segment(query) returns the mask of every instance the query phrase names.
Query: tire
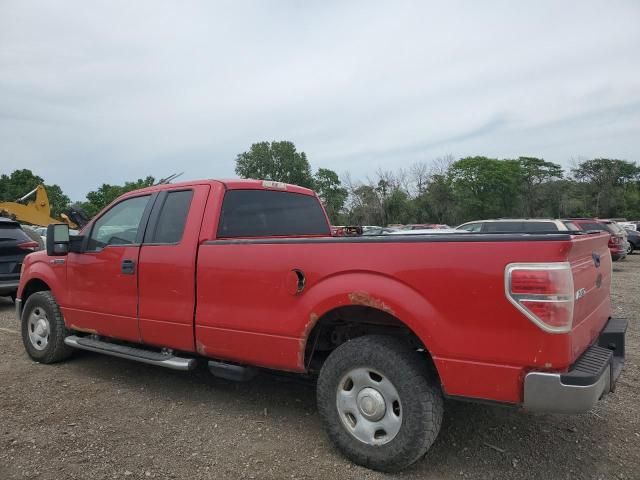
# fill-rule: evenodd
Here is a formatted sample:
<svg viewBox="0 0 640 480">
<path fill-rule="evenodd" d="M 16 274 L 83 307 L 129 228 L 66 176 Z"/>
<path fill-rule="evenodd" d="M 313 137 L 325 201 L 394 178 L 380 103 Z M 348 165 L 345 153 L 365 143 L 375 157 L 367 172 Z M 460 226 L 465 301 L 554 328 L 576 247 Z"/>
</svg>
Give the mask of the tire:
<svg viewBox="0 0 640 480">
<path fill-rule="evenodd" d="M 367 335 L 344 343 L 331 353 L 322 368 L 318 379 L 317 392 L 318 409 L 330 438 L 347 458 L 358 464 L 372 469 L 387 472 L 399 471 L 423 457 L 436 439 L 441 426 L 443 415 L 443 400 L 440 388 L 435 376 L 430 370 L 424 354 L 411 349 L 399 339 L 387 336 Z M 364 416 L 367 409 L 374 415 L 369 419 Z M 384 399 L 383 406 L 378 409 L 380 396 Z M 375 431 L 373 437 L 367 432 Z M 370 393 L 371 388 L 377 392 Z"/>
<path fill-rule="evenodd" d="M 21 319 L 21 331 L 23 343 L 28 354 L 34 361 L 46 364 L 58 362 L 68 358 L 72 353 L 73 349 L 64 344 L 64 339 L 69 333 L 65 326 L 62 314 L 54 297 L 50 291 L 40 291 L 29 296 L 24 306 Z"/>
<path fill-rule="evenodd" d="M 634 246 L 630 241 L 629 244 L 627 251 L 627 255 L 629 255 L 633 254 L 635 248 Z"/>
</svg>

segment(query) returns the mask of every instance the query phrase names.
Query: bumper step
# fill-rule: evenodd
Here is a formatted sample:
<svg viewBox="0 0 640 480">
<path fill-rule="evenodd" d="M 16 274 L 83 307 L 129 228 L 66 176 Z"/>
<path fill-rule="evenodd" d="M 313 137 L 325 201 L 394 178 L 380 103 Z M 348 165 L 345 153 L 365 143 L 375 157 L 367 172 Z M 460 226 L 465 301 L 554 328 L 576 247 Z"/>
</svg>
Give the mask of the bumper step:
<svg viewBox="0 0 640 480">
<path fill-rule="evenodd" d="M 197 364 L 196 359 L 179 357 L 169 354 L 133 347 L 121 345 L 85 337 L 71 335 L 64 339 L 65 344 L 71 347 L 96 352 L 149 364 L 182 371 L 192 370 Z"/>
<path fill-rule="evenodd" d="M 624 319 L 610 319 L 594 344 L 582 354 L 566 373 L 530 372 L 526 374 L 524 382 L 524 408 L 533 411 L 556 413 L 580 413 L 588 411 L 603 395 L 615 390 L 615 384 L 624 366 L 625 336 L 628 322 Z"/>
</svg>

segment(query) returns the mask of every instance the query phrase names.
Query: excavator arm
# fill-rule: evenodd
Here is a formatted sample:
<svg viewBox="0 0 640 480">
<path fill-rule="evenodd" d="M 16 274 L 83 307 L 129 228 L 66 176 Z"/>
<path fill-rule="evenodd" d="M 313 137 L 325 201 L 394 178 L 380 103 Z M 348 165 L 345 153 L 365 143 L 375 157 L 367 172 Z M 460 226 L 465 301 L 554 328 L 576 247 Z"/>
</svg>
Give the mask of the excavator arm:
<svg viewBox="0 0 640 480">
<path fill-rule="evenodd" d="M 43 185 L 38 185 L 36 188 L 19 199 L 15 202 L 0 202 L 0 215 L 8 216 L 20 222 L 45 227 L 52 223 L 60 223 L 61 220 L 51 217 L 51 208 L 46 190 Z M 62 221 L 69 224 L 70 228 L 78 228 L 79 225 L 69 219 L 69 216 L 62 214 Z M 34 194 L 35 194 L 35 200 L 27 200 Z"/>
</svg>

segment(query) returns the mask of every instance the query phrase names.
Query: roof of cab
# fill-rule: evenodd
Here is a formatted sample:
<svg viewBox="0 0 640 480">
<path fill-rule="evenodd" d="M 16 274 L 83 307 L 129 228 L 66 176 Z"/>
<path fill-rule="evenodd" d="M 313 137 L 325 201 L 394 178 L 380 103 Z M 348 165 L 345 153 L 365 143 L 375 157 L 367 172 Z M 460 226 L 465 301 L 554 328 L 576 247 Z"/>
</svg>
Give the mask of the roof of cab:
<svg viewBox="0 0 640 480">
<path fill-rule="evenodd" d="M 128 196 L 132 193 L 147 192 L 152 192 L 191 186 L 218 183 L 223 184 L 227 190 L 267 190 L 284 191 L 307 195 L 316 196 L 313 190 L 295 185 L 272 181 L 249 179 L 204 179 L 202 180 L 196 180 L 156 185 L 128 192 L 123 196 Z"/>
<path fill-rule="evenodd" d="M 308 195 L 315 195 L 313 190 L 303 187 L 286 183 L 266 180 L 244 179 L 224 179 L 219 181 L 224 184 L 226 188 L 230 190 L 249 189 L 272 190 L 293 192 Z"/>
</svg>

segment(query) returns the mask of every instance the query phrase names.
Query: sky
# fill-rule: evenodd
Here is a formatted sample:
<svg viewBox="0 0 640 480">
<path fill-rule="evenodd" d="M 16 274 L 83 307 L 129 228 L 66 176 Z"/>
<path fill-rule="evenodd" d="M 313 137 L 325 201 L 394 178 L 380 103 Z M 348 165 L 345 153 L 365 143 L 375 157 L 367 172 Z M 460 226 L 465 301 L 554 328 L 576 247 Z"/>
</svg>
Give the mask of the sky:
<svg viewBox="0 0 640 480">
<path fill-rule="evenodd" d="M 27 167 L 50 183 L 57 183 L 75 201 L 103 183 L 120 183 L 153 174 L 157 178 L 184 171 L 183 179 L 234 177 L 235 156 L 257 141 L 289 140 L 306 153 L 314 169 L 324 167 L 362 180 L 379 168 L 390 170 L 448 155 L 458 158 L 473 155 L 507 158 L 535 155 L 568 167 L 578 159 L 605 157 L 640 161 L 640 3 L 636 1 L 470 1 L 465 2 L 351 1 L 62 1 L 0 0 L 0 174 Z"/>
</svg>

